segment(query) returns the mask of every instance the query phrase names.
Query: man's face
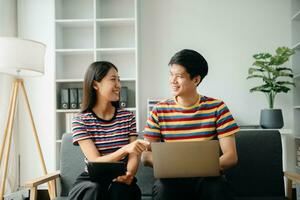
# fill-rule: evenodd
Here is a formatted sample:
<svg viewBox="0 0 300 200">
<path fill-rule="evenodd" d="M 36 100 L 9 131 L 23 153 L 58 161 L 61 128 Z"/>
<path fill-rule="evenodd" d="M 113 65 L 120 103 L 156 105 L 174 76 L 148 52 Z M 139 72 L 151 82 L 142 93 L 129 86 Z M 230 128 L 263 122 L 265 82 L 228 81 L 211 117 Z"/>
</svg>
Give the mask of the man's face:
<svg viewBox="0 0 300 200">
<path fill-rule="evenodd" d="M 200 77 L 198 76 L 192 79 L 191 79 L 189 74 L 187 72 L 183 66 L 176 64 L 172 64 L 170 68 L 170 75 L 169 80 L 171 88 L 172 94 L 175 96 L 187 96 L 194 93 L 197 87 L 197 83 L 200 81 Z"/>
</svg>

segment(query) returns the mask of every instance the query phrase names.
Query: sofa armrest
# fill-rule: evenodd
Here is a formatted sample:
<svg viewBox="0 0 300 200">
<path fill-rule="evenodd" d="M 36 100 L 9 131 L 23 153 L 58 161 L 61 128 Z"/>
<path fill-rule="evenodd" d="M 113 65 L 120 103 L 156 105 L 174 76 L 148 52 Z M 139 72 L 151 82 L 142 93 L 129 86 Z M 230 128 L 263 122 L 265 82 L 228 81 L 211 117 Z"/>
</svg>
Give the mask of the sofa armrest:
<svg viewBox="0 0 300 200">
<path fill-rule="evenodd" d="M 56 179 L 60 177 L 60 171 L 55 171 L 55 172 L 48 174 L 45 175 L 30 181 L 27 181 L 24 186 L 30 188 L 30 200 L 36 200 L 37 198 L 37 186 L 49 182 L 48 185 L 49 189 L 48 190 L 50 198 L 50 199 L 54 199 L 56 196 Z"/>
<path fill-rule="evenodd" d="M 293 182 L 300 183 L 300 174 L 299 174 L 292 172 L 284 172 L 284 176 L 287 178 L 286 187 L 287 190 L 286 193 L 287 198 L 290 200 L 292 199 L 292 184 Z"/>
<path fill-rule="evenodd" d="M 35 187 L 48 182 L 56 179 L 59 178 L 60 174 L 60 171 L 56 171 L 52 173 L 50 173 L 45 175 L 30 181 L 27 181 L 25 184 L 26 187 Z"/>
<path fill-rule="evenodd" d="M 300 174 L 293 172 L 284 172 L 284 176 L 288 179 L 294 182 L 300 183 Z"/>
</svg>

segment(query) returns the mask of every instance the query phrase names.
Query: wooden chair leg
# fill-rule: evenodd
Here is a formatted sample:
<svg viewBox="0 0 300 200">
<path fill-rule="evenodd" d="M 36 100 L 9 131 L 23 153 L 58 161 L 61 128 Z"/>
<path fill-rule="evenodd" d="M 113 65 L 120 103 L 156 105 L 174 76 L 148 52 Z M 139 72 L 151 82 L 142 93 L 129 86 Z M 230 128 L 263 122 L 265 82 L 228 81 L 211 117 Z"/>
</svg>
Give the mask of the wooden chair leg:
<svg viewBox="0 0 300 200">
<path fill-rule="evenodd" d="M 30 200 L 37 200 L 37 187 L 33 187 L 31 188 L 30 189 Z"/>
<path fill-rule="evenodd" d="M 290 200 L 292 200 L 292 180 L 288 179 L 287 180 L 287 198 Z"/>
<path fill-rule="evenodd" d="M 56 198 L 57 196 L 56 180 L 54 180 L 50 182 L 52 190 L 52 194 L 53 198 Z"/>
</svg>

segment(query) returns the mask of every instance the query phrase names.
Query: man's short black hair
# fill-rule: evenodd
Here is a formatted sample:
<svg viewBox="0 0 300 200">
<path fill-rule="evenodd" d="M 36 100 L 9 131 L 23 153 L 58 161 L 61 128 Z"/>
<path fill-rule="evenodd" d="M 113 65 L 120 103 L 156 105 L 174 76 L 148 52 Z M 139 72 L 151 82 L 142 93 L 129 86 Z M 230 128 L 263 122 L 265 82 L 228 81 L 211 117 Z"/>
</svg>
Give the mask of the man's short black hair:
<svg viewBox="0 0 300 200">
<path fill-rule="evenodd" d="M 183 49 L 175 54 L 171 59 L 169 63 L 169 66 L 173 64 L 177 64 L 183 66 L 186 70 L 190 77 L 192 79 L 197 76 L 200 75 L 201 79 L 200 83 L 208 73 L 208 66 L 207 62 L 203 56 L 199 53 L 196 51 L 188 49 Z"/>
</svg>

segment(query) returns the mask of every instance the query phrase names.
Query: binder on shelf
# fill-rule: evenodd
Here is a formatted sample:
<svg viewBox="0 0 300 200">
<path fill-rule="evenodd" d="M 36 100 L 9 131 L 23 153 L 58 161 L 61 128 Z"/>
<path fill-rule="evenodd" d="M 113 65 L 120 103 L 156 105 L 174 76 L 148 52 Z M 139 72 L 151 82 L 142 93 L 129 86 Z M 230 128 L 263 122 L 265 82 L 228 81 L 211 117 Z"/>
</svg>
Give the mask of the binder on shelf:
<svg viewBox="0 0 300 200">
<path fill-rule="evenodd" d="M 128 88 L 126 87 L 121 87 L 120 95 L 120 99 L 119 104 L 121 108 L 124 108 L 128 106 Z"/>
<path fill-rule="evenodd" d="M 83 88 L 78 88 L 78 103 L 77 108 L 81 109 L 82 107 L 83 92 Z"/>
<path fill-rule="evenodd" d="M 77 108 L 78 104 L 78 89 L 76 88 L 70 88 L 69 91 L 70 89 L 69 95 L 70 93 L 70 109 L 77 109 L 78 107 Z"/>
<path fill-rule="evenodd" d="M 161 101 L 161 99 L 148 99 L 147 106 L 147 116 L 151 115 L 150 114 L 150 113 L 155 105 Z"/>
<path fill-rule="evenodd" d="M 70 107 L 69 91 L 69 89 L 67 88 L 61 88 L 60 93 L 60 108 L 63 109 L 69 109 Z"/>
</svg>

